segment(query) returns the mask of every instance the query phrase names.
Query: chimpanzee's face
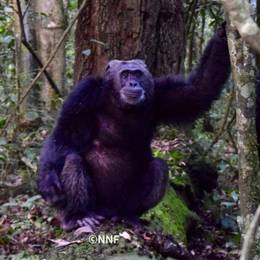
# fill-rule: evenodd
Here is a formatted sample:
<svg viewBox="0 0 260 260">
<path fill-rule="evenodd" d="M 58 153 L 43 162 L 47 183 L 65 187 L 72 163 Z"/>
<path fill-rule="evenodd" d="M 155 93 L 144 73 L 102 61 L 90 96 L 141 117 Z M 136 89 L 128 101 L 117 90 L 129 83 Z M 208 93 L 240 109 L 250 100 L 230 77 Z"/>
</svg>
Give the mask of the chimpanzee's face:
<svg viewBox="0 0 260 260">
<path fill-rule="evenodd" d="M 105 79 L 113 81 L 113 87 L 115 91 L 117 98 L 119 98 L 121 103 L 132 106 L 136 106 L 142 104 L 151 99 L 154 91 L 154 84 L 152 76 L 148 70 L 146 64 L 141 60 L 130 60 L 128 61 L 112 60 L 108 65 L 106 69 Z"/>
</svg>

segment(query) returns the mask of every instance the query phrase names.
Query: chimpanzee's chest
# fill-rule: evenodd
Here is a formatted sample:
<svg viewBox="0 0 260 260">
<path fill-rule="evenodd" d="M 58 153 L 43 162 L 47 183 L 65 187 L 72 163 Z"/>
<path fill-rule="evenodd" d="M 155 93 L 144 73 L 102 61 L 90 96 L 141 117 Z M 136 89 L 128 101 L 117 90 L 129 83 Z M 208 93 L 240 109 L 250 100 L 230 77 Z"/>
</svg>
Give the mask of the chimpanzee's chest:
<svg viewBox="0 0 260 260">
<path fill-rule="evenodd" d="M 132 153 L 118 147 L 105 146 L 98 138 L 93 143 L 92 147 L 86 155 L 87 167 L 88 171 L 87 174 L 89 174 L 93 183 L 94 190 L 97 201 L 97 205 L 101 208 L 116 209 L 124 206 L 134 192 L 138 184 L 139 179 L 145 171 L 146 167 L 146 163 L 144 163 Z"/>
<path fill-rule="evenodd" d="M 124 125 L 117 125 L 117 122 L 110 121 L 103 117 L 104 118 L 100 118 L 99 128 L 97 131 L 96 136 L 85 157 L 89 171 L 88 171 L 93 181 L 97 199 L 99 204 L 106 207 L 118 207 L 123 206 L 136 189 L 139 180 L 148 167 L 148 163 L 151 158 L 150 140 L 149 131 L 145 131 L 136 125 L 131 128 L 124 128 Z"/>
</svg>

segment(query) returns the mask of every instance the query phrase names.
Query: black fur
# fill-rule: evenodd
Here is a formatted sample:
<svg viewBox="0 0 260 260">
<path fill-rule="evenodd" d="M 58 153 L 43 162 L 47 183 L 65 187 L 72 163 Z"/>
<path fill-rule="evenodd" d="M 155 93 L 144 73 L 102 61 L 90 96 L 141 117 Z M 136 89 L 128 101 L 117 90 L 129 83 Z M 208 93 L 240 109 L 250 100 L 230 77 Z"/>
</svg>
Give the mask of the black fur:
<svg viewBox="0 0 260 260">
<path fill-rule="evenodd" d="M 38 185 L 40 192 L 46 200 L 60 211 L 64 229 L 68 229 L 78 226 L 77 221 L 92 212 L 106 216 L 138 216 L 158 203 L 164 194 L 168 178 L 168 172 L 166 163 L 159 159 L 153 158 L 150 144 L 157 125 L 163 123 L 184 123 L 193 121 L 210 108 L 213 101 L 218 98 L 223 85 L 229 76 L 230 64 L 227 43 L 224 35 L 218 32 L 209 43 L 198 66 L 186 80 L 180 76 L 169 76 L 156 79 L 150 78 L 148 70 L 147 78 L 151 84 L 146 85 L 146 100 L 137 106 L 124 106 L 119 100 L 118 84 L 114 80 L 113 62 L 106 72 L 110 78 L 100 79 L 91 78 L 81 81 L 68 97 L 63 106 L 55 128 L 43 146 L 40 159 L 40 169 Z M 142 70 L 146 70 L 140 65 Z"/>
</svg>

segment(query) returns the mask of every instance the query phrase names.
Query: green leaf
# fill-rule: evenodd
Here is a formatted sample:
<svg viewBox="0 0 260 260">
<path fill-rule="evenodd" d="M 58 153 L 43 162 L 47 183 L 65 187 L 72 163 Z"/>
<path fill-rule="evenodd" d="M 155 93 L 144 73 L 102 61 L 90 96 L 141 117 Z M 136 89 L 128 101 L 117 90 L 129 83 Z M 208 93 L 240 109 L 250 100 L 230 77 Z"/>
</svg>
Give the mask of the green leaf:
<svg viewBox="0 0 260 260">
<path fill-rule="evenodd" d="M 0 161 L 6 162 L 5 161 L 7 160 L 7 156 L 6 158 L 3 154 L 0 154 Z"/>
<path fill-rule="evenodd" d="M 1 130 L 4 126 L 6 122 L 6 118 L 1 118 L 0 116 L 0 128 Z"/>
<path fill-rule="evenodd" d="M 177 160 L 182 160 L 184 157 L 183 153 L 180 151 L 174 151 L 170 152 L 171 157 L 176 160 L 179 161 Z"/>
<path fill-rule="evenodd" d="M 44 17 L 48 17 L 48 14 L 43 12 L 40 12 L 39 14 Z"/>
<path fill-rule="evenodd" d="M 75 0 L 70 0 L 68 3 L 68 8 L 71 12 L 72 11 L 76 9 L 77 9 L 77 1 Z"/>
</svg>

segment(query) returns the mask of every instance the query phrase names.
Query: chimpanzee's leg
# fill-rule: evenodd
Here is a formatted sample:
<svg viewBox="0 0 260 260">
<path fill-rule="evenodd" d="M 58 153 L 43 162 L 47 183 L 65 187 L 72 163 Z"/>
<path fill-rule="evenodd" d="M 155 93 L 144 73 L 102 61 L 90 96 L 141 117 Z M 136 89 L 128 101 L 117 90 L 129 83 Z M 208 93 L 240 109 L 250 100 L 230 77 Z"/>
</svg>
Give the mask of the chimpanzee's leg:
<svg viewBox="0 0 260 260">
<path fill-rule="evenodd" d="M 150 209 L 157 205 L 162 199 L 165 193 L 168 182 L 168 167 L 166 163 L 166 162 L 161 159 L 157 158 L 154 158 L 150 163 L 148 171 L 145 175 L 144 178 L 143 187 L 144 193 L 142 194 L 142 198 L 140 198 L 140 204 L 137 211 L 138 215 L 140 215 Z"/>
<path fill-rule="evenodd" d="M 67 155 L 63 169 L 60 175 L 61 184 L 66 197 L 66 204 L 64 208 L 60 210 L 60 215 L 62 223 L 62 229 L 69 230 L 81 226 L 88 226 L 92 227 L 99 223 L 95 215 L 90 213 L 94 205 L 94 193 L 90 178 L 86 172 L 86 167 L 82 159 L 78 154 L 74 154 Z"/>
<path fill-rule="evenodd" d="M 158 158 L 154 158 L 149 164 L 148 169 L 139 181 L 133 194 L 129 198 L 128 205 L 125 205 L 126 215 L 131 217 L 135 217 L 139 216 L 148 210 L 152 208 L 158 204 L 162 199 L 165 193 L 168 182 L 168 167 L 166 163 L 162 160 Z"/>
</svg>

